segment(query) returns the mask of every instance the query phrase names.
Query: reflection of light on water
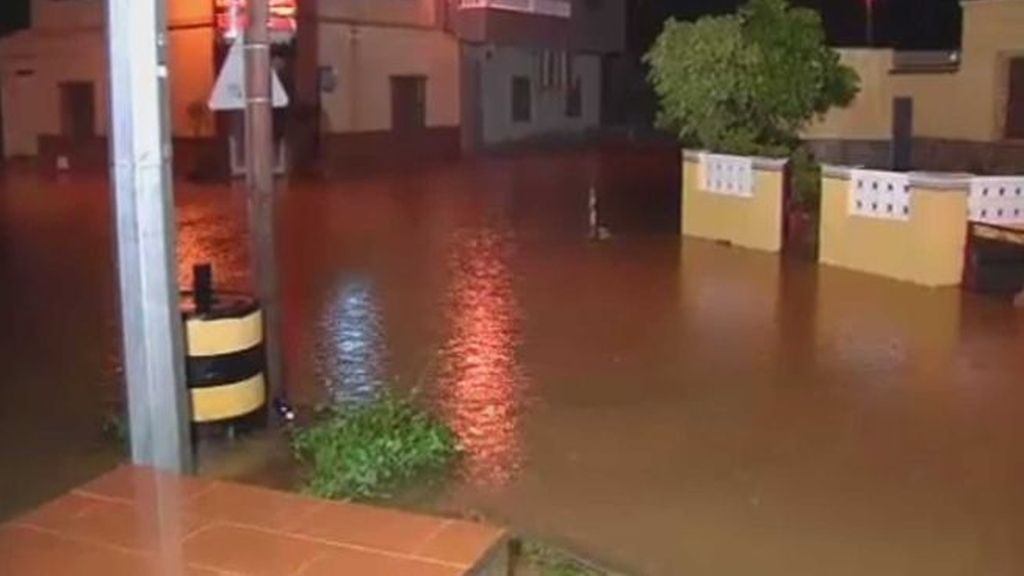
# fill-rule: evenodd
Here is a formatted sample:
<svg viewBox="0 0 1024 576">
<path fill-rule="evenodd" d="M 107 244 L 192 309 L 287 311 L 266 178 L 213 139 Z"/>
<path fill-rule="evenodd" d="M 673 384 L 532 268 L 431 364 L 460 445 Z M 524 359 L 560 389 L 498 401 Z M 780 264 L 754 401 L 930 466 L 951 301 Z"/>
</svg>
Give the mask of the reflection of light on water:
<svg viewBox="0 0 1024 576">
<path fill-rule="evenodd" d="M 318 377 L 324 384 L 333 401 L 346 401 L 364 399 L 374 394 L 381 382 L 383 374 L 383 337 L 379 311 L 373 297 L 372 285 L 367 280 L 357 279 L 342 283 L 327 304 L 320 326 L 323 336 L 319 341 L 315 362 Z"/>
<path fill-rule="evenodd" d="M 507 246 L 502 238 L 487 233 L 469 236 L 458 243 L 450 261 L 453 276 L 450 307 L 452 334 L 442 353 L 441 371 L 438 389 L 445 412 L 467 452 L 465 466 L 469 480 L 487 486 L 501 486 L 510 480 L 520 462 L 519 408 L 524 380 L 517 366 L 516 353 L 519 342 L 517 309 L 506 259 Z"/>
<path fill-rule="evenodd" d="M 215 206 L 196 203 L 186 203 L 178 208 L 177 250 L 178 262 L 178 280 L 181 287 L 191 286 L 193 265 L 208 263 L 213 265 L 216 288 L 240 290 L 247 287 L 247 258 L 248 250 L 244 233 L 237 220 L 227 216 Z"/>
</svg>

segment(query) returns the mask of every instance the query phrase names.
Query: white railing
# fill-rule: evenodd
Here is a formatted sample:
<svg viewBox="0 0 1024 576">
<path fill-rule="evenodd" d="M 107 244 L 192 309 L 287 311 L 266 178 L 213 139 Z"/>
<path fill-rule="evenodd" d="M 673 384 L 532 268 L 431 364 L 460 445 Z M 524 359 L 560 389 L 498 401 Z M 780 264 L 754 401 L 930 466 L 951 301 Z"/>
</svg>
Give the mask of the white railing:
<svg viewBox="0 0 1024 576">
<path fill-rule="evenodd" d="M 850 187 L 848 213 L 852 215 L 881 219 L 906 221 L 910 219 L 911 201 L 911 188 L 909 174 L 855 169 L 850 172 Z"/>
<path fill-rule="evenodd" d="M 1024 177 L 973 177 L 971 181 L 969 196 L 969 217 L 971 221 L 989 224 L 1004 225 L 1024 224 Z"/>
<path fill-rule="evenodd" d="M 458 5 L 460 9 L 494 9 L 565 18 L 571 18 L 571 2 L 567 0 L 459 0 Z"/>
</svg>

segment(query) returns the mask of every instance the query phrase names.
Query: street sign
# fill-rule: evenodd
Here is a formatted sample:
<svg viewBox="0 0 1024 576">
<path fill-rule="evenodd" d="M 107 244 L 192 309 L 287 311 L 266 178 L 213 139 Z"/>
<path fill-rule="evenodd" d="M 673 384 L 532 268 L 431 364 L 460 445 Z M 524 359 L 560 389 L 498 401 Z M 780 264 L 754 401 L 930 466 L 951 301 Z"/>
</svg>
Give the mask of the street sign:
<svg viewBox="0 0 1024 576">
<path fill-rule="evenodd" d="M 242 40 L 237 40 L 232 45 L 214 87 L 208 104 L 211 110 L 219 111 L 236 110 L 244 110 L 246 105 L 245 73 L 244 58 L 244 48 Z M 272 81 L 272 103 L 274 108 L 283 108 L 289 104 L 289 98 L 276 72 L 271 69 Z"/>
</svg>

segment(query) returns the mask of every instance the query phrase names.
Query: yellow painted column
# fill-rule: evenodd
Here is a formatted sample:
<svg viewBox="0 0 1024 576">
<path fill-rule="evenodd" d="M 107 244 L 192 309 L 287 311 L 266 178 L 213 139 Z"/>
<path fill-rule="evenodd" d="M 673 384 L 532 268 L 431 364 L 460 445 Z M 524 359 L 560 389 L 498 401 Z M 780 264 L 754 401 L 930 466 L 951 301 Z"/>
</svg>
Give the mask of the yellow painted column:
<svg viewBox="0 0 1024 576">
<path fill-rule="evenodd" d="M 823 263 L 932 287 L 961 285 L 967 231 L 968 181 L 960 176 L 933 176 L 917 174 L 909 174 L 911 195 L 909 218 L 905 220 L 876 218 L 851 213 L 851 169 L 827 166 L 823 174 L 819 261 Z"/>
<path fill-rule="evenodd" d="M 712 190 L 706 185 L 707 155 L 697 152 L 683 151 L 682 232 L 687 236 L 723 242 L 742 247 L 778 253 L 782 247 L 783 222 L 784 214 L 785 160 L 761 158 L 751 158 L 752 170 L 752 188 L 749 195 L 728 194 Z"/>
</svg>

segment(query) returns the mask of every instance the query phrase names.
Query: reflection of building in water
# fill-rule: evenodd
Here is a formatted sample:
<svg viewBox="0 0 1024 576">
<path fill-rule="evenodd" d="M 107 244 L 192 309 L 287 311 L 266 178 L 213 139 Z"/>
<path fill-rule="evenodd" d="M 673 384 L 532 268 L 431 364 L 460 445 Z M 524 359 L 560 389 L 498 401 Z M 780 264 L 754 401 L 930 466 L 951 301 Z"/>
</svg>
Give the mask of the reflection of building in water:
<svg viewBox="0 0 1024 576">
<path fill-rule="evenodd" d="M 321 334 L 315 351 L 314 366 L 315 373 L 326 389 L 331 399 L 335 401 L 348 401 L 364 399 L 374 394 L 380 385 L 384 374 L 384 362 L 385 348 L 380 313 L 374 298 L 372 283 L 364 279 L 349 279 L 342 282 L 325 306 L 323 315 L 319 322 Z"/>
<path fill-rule="evenodd" d="M 738 250 L 703 241 L 693 241 L 684 244 L 682 253 L 683 265 L 680 270 L 683 276 L 682 287 L 684 309 L 700 321 L 702 334 L 732 339 L 739 335 L 756 338 L 776 329 L 779 298 L 780 264 L 776 257 L 751 251 Z"/>
<path fill-rule="evenodd" d="M 825 267 L 818 275 L 818 305 L 815 311 L 815 321 L 820 353 L 828 355 L 845 369 L 878 378 L 882 375 L 911 372 L 925 375 L 940 376 L 946 374 L 952 365 L 960 338 L 961 293 L 957 290 L 949 289 L 928 290 L 914 285 Z M 908 384 L 938 381 L 928 378 L 905 378 L 900 381 Z"/>
<path fill-rule="evenodd" d="M 516 355 L 520 339 L 518 311 L 511 283 L 507 260 L 508 245 L 504 238 L 491 232 L 474 233 L 458 239 L 449 263 L 452 275 L 450 310 L 452 333 L 442 352 L 438 388 L 440 402 L 467 452 L 465 464 L 468 480 L 486 486 L 500 486 L 510 480 L 520 462 L 519 412 L 525 379 L 518 366 Z"/>
</svg>

